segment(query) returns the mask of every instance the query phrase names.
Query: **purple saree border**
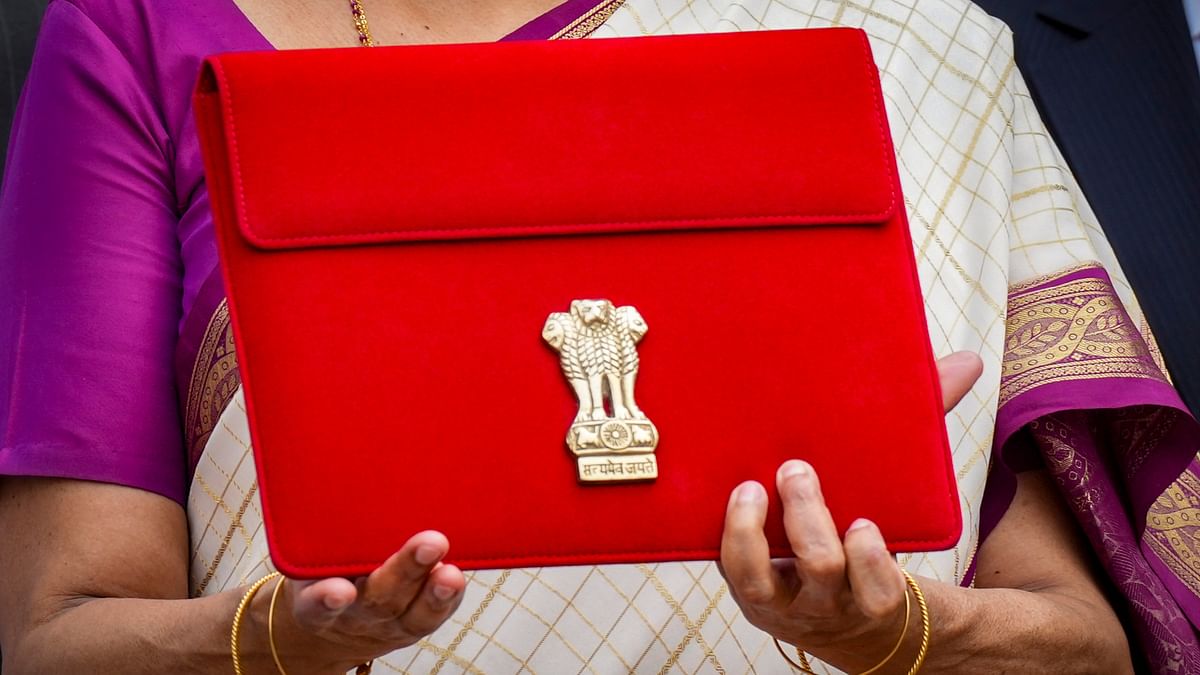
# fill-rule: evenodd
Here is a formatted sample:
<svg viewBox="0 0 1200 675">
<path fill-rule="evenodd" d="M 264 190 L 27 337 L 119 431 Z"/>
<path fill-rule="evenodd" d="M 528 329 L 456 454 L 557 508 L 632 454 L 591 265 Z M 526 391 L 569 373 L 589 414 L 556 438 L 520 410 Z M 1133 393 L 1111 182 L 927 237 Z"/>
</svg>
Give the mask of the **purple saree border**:
<svg viewBox="0 0 1200 675">
<path fill-rule="evenodd" d="M 189 478 L 200 460 L 205 444 L 224 409 L 236 392 L 241 380 L 234 348 L 222 277 L 219 268 L 212 272 L 201 286 L 193 302 L 192 310 L 183 321 L 175 355 L 177 391 L 183 426 L 183 439 L 188 461 Z"/>
<path fill-rule="evenodd" d="M 1077 304 L 1083 308 L 1088 297 L 1103 297 L 1111 302 L 1107 312 L 1122 321 L 1113 328 L 1123 331 L 1125 344 L 1131 352 L 1125 360 L 1137 362 L 1133 368 L 1125 364 L 1111 373 L 1078 377 L 1068 376 L 1036 385 L 1006 400 L 1002 392 L 997 418 L 994 446 L 1005 460 L 1004 448 L 1015 433 L 1037 419 L 1063 411 L 1084 409 L 1117 411 L 1142 406 L 1155 406 L 1178 412 L 1177 417 L 1154 452 L 1130 468 L 1138 484 L 1132 495 L 1134 509 L 1143 514 L 1163 490 L 1184 471 L 1200 449 L 1200 428 L 1179 395 L 1153 359 L 1149 346 L 1137 332 L 1115 293 L 1108 273 L 1098 266 L 1088 266 L 1054 278 L 1021 288 L 1010 294 L 1010 307 L 1018 300 L 1049 290 L 1064 289 L 1075 297 L 1062 305 Z M 1091 358 L 1075 345 L 1076 364 L 1099 363 L 1101 371 L 1106 368 L 1105 357 Z M 1009 321 L 1009 335 L 1026 328 L 1038 329 L 1038 317 L 1014 331 L 1015 321 Z M 1095 282 L 1106 291 L 1079 288 L 1074 294 L 1072 285 L 1080 282 Z M 1002 377 L 1001 391 L 1016 378 L 1007 374 Z M 1006 354 L 1005 363 L 1025 359 Z"/>
<path fill-rule="evenodd" d="M 180 334 L 175 354 L 175 370 L 181 401 L 181 409 L 185 409 L 188 389 L 203 342 L 214 315 L 226 298 L 221 269 L 217 267 L 209 272 L 196 295 L 190 310 L 181 323 Z"/>
<path fill-rule="evenodd" d="M 1196 554 L 1200 546 L 1200 517 L 1192 517 L 1200 511 L 1200 455 L 1198 455 L 1181 474 L 1181 479 L 1170 486 L 1158 502 L 1177 500 L 1176 505 L 1183 503 L 1184 507 L 1174 512 L 1159 513 L 1152 509 L 1150 519 L 1171 521 L 1174 516 L 1179 522 L 1167 522 L 1165 530 L 1179 528 L 1177 550 L 1173 551 L 1179 558 L 1173 562 L 1178 565 L 1188 565 L 1193 571 L 1190 585 L 1180 578 L 1160 553 L 1156 552 L 1153 539 L 1159 533 L 1152 533 L 1149 528 L 1143 529 L 1140 543 L 1143 554 L 1156 575 L 1161 579 L 1171 595 L 1179 601 L 1181 609 L 1200 634 L 1200 559 Z"/>
<path fill-rule="evenodd" d="M 1168 384 L 1113 378 L 1080 384 L 1051 384 L 1025 395 L 1029 400 L 1014 399 L 1010 409 L 998 415 L 997 442 L 1001 437 L 1001 424 L 1006 427 L 1003 444 L 998 442 L 994 447 L 1002 453 L 998 457 L 1007 462 L 1020 461 L 1011 459 L 1008 442 L 1015 433 L 1032 422 L 1061 412 L 1081 409 L 1080 402 L 1087 401 L 1086 410 L 1119 414 L 1123 411 L 1145 407 L 1159 407 L 1175 412 L 1174 420 L 1162 420 L 1163 439 L 1130 475 L 1125 488 L 1138 531 L 1144 527 L 1146 513 L 1153 502 L 1188 466 L 1200 447 L 1200 436 L 1193 418 L 1176 395 L 1177 405 L 1161 401 L 1166 398 L 1162 390 L 1175 391 Z M 1119 443 L 1119 439 L 1109 439 L 1109 445 Z M 1146 403 L 1152 399 L 1160 401 L 1156 403 Z"/>
<path fill-rule="evenodd" d="M 1200 600 L 1190 593 L 1179 593 L 1167 580 L 1174 576 L 1167 571 L 1166 579 L 1154 565 L 1155 557 L 1141 543 L 1143 529 L 1130 518 L 1123 488 L 1129 483 L 1125 474 L 1114 467 L 1112 438 L 1119 435 L 1111 430 L 1111 417 L 1095 411 L 1076 410 L 1051 415 L 1031 423 L 1031 435 L 1046 460 L 1047 467 L 1106 573 L 1109 581 L 1126 601 L 1118 609 L 1128 630 L 1135 635 L 1151 668 L 1157 673 L 1200 672 L 1200 641 L 1187 615 L 1200 609 Z"/>
<path fill-rule="evenodd" d="M 567 0 L 504 37 L 500 41 L 522 41 L 551 39 L 572 24 L 599 6 L 608 3 L 595 0 Z"/>
<path fill-rule="evenodd" d="M 1153 673 L 1200 672 L 1200 644 L 1195 629 L 1200 621 L 1200 598 L 1148 548 L 1144 535 L 1148 511 L 1163 492 L 1195 462 L 1200 443 L 1200 428 L 1155 362 L 1150 349 L 1119 302 L 1106 271 L 1093 264 L 1011 290 L 994 454 L 981 511 L 980 542 L 995 528 L 1015 493 L 1017 472 L 1042 464 L 1053 479 L 1123 603 L 1118 608 Z"/>
</svg>

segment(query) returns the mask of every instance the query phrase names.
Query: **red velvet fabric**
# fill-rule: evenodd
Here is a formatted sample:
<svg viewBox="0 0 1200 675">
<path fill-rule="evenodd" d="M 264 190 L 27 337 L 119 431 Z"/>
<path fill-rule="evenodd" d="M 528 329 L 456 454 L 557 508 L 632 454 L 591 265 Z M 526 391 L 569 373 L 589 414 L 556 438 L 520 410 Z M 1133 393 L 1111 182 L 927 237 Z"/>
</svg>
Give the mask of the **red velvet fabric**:
<svg viewBox="0 0 1200 675">
<path fill-rule="evenodd" d="M 799 456 L 815 465 L 840 528 L 859 516 L 875 519 L 895 552 L 946 548 L 958 540 L 961 524 L 936 375 L 878 80 L 865 36 L 858 30 L 832 29 L 640 39 L 512 43 L 227 55 L 209 59 L 195 100 L 244 383 L 270 549 L 278 569 L 297 577 L 362 574 L 376 567 L 414 532 L 434 527 L 451 537 L 453 563 L 472 568 L 716 558 L 728 492 L 741 480 L 759 479 L 774 496 L 774 471 L 783 460 Z M 581 486 L 564 440 L 576 406 L 555 354 L 540 338 L 544 320 L 578 298 L 603 298 L 637 307 L 650 326 L 642 345 L 637 402 L 659 429 L 659 478 L 650 484 Z M 776 500 L 767 529 L 776 556 L 789 553 Z"/>
</svg>

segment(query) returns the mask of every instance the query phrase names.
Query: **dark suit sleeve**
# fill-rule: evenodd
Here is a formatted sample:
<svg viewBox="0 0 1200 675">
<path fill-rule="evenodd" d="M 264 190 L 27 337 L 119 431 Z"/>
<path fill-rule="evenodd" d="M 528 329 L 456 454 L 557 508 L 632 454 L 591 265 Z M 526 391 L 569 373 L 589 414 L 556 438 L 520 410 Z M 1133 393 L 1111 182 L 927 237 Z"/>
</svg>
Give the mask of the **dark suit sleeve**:
<svg viewBox="0 0 1200 675">
<path fill-rule="evenodd" d="M 0 103 L 0 157 L 7 156 L 7 141 L 20 94 L 31 63 L 36 39 L 42 18 L 46 8 L 47 0 L 0 0 L 0 96 L 4 97 Z"/>
</svg>

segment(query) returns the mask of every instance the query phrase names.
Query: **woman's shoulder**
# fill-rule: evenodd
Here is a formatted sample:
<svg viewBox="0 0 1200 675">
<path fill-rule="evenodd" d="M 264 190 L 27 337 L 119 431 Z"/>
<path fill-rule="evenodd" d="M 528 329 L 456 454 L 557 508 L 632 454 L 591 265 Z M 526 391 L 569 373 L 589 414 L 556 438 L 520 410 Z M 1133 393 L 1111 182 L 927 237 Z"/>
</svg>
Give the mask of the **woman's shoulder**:
<svg viewBox="0 0 1200 675">
<path fill-rule="evenodd" d="M 57 24 L 80 25 L 95 31 L 128 57 L 147 51 L 155 30 L 161 28 L 160 14 L 164 11 L 169 14 L 178 11 L 177 6 L 185 3 L 156 3 L 152 0 L 49 0 L 45 25 L 52 31 Z"/>
<path fill-rule="evenodd" d="M 155 109 L 167 134 L 176 139 L 182 138 L 190 119 L 191 93 L 204 58 L 215 53 L 264 49 L 269 46 L 232 0 L 163 1 L 159 0 L 50 0 L 39 41 L 59 41 L 63 43 L 48 51 L 64 52 L 64 58 L 74 58 L 74 68 L 108 72 L 104 80 L 111 83 L 124 76 L 126 83 L 138 89 Z"/>
<path fill-rule="evenodd" d="M 195 2 L 163 2 L 159 0 L 49 0 L 45 22 L 51 26 L 58 22 L 83 26 L 111 44 L 137 69 L 144 65 L 162 71 L 172 69 L 180 59 L 193 62 L 211 53 L 262 48 L 261 37 L 244 17 L 233 0 L 211 0 Z"/>
<path fill-rule="evenodd" d="M 194 20 L 227 21 L 231 18 L 241 16 L 235 0 L 212 0 L 192 2 L 162 2 L 158 0 L 49 0 L 47 12 L 59 11 L 78 12 L 98 26 L 116 34 L 124 33 L 135 34 L 149 28 L 162 28 L 187 24 L 196 28 L 214 28 L 220 30 L 222 25 L 199 26 L 193 23 Z"/>
<path fill-rule="evenodd" d="M 98 26 L 122 21 L 129 22 L 133 21 L 141 10 L 148 9 L 148 0 L 50 0 L 47 7 L 47 13 L 60 12 L 77 13 Z"/>
</svg>

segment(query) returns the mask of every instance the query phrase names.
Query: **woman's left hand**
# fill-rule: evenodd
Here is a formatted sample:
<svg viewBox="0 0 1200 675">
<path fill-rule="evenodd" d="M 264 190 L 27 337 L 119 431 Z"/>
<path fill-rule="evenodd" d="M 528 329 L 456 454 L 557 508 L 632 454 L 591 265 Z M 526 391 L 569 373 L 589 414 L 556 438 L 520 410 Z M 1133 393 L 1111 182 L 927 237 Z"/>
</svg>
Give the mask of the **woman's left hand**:
<svg viewBox="0 0 1200 675">
<path fill-rule="evenodd" d="M 807 651 L 857 654 L 868 660 L 878 652 L 877 664 L 898 639 L 904 619 L 906 584 L 899 568 L 890 555 L 877 526 L 866 520 L 857 520 L 841 539 L 821 494 L 818 478 L 810 465 L 794 459 L 781 465 L 776 478 L 784 509 L 784 523 L 795 559 L 771 561 L 763 528 L 767 511 L 767 495 L 761 484 L 746 481 L 735 490 L 729 503 L 722 544 L 721 567 L 731 592 L 748 621 L 778 639 L 798 646 Z"/>
<path fill-rule="evenodd" d="M 866 668 L 878 664 L 896 643 L 904 623 L 906 582 L 875 524 L 863 519 L 854 522 L 842 538 L 839 534 L 823 498 L 818 477 L 810 464 L 795 459 L 782 464 L 775 479 L 783 504 L 784 525 L 795 558 L 772 561 L 763 528 L 767 513 L 767 493 L 761 484 L 749 480 L 735 488 L 728 505 L 721 551 L 721 568 L 731 591 L 747 620 L 778 639 L 827 658 L 844 667 Z M 976 355 L 960 353 L 944 358 L 938 363 L 946 411 L 953 407 L 979 376 L 982 366 Z"/>
</svg>

